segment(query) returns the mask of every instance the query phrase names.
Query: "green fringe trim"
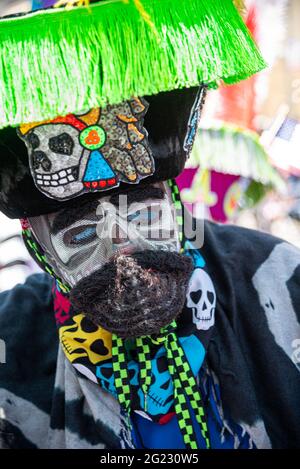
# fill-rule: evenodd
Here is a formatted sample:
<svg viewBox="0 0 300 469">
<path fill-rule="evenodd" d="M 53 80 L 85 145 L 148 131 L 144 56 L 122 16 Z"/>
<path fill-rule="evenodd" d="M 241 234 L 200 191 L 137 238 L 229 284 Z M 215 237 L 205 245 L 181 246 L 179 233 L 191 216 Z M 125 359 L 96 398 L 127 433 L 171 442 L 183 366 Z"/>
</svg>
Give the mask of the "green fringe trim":
<svg viewBox="0 0 300 469">
<path fill-rule="evenodd" d="M 258 134 L 252 131 L 236 127 L 229 124 L 212 128 L 199 128 L 191 154 L 185 168 L 201 167 L 199 168 L 204 169 L 214 170 L 221 173 L 242 176 L 253 180 L 266 186 L 269 186 L 279 191 L 285 190 L 285 183 L 277 171 L 272 165 L 264 148 L 260 142 Z"/>
<path fill-rule="evenodd" d="M 60 9 L 50 9 L 12 18 L 3 18 L 0 22 L 0 128 L 49 119 L 69 113 L 81 113 L 95 107 L 118 103 L 135 96 L 151 95 L 164 91 L 194 86 L 204 83 L 215 88 L 221 80 L 229 84 L 237 82 L 248 77 L 264 68 L 265 63 L 232 0 L 143 0 L 143 5 L 150 17 L 154 27 L 144 21 L 132 0 L 125 4 L 122 0 L 108 0 L 93 4 L 89 8 L 75 7 L 70 10 Z"/>
</svg>

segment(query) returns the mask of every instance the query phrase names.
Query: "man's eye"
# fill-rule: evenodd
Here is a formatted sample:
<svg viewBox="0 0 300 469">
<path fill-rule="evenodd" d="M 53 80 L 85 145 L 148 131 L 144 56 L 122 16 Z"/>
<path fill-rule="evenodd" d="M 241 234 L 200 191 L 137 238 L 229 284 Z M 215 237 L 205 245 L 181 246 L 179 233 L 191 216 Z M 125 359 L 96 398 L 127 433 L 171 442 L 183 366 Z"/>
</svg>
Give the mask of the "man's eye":
<svg viewBox="0 0 300 469">
<path fill-rule="evenodd" d="M 139 210 L 127 216 L 127 220 L 130 222 L 137 219 L 137 217 L 138 219 L 140 215 L 140 211 Z"/>
<path fill-rule="evenodd" d="M 90 225 L 86 226 L 78 227 L 74 228 L 65 233 L 64 238 L 64 243 L 67 245 L 75 246 L 87 244 L 89 243 L 97 238 L 96 225 Z"/>
<path fill-rule="evenodd" d="M 128 222 L 135 221 L 135 222 L 144 223 L 152 223 L 157 220 L 158 215 L 158 211 L 153 209 L 151 210 L 139 210 L 131 214 L 127 217 Z"/>
</svg>

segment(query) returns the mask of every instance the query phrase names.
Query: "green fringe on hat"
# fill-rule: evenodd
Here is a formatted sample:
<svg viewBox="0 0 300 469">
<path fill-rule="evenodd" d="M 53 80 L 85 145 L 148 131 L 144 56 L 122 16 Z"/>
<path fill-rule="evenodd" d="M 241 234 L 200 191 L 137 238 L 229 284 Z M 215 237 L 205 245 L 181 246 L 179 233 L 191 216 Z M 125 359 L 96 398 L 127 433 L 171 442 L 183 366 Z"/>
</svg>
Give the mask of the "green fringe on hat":
<svg viewBox="0 0 300 469">
<path fill-rule="evenodd" d="M 260 142 L 258 134 L 250 130 L 242 129 L 230 124 L 223 124 L 218 126 L 207 128 L 199 128 L 191 154 L 185 168 L 194 168 L 199 166 L 202 170 L 207 169 L 216 171 L 222 173 L 245 177 L 263 185 L 281 191 L 285 191 L 285 182 L 272 165 L 264 148 Z"/>
<path fill-rule="evenodd" d="M 205 83 L 215 88 L 221 80 L 229 84 L 245 79 L 266 66 L 261 56 L 232 0 L 143 0 L 143 6 L 151 18 L 152 26 L 142 18 L 132 0 L 125 4 L 122 0 L 108 0 L 92 4 L 88 8 L 75 6 L 72 10 L 52 9 L 30 13 L 22 16 L 0 19 L 0 128 L 49 119 L 69 113 L 80 113 L 94 107 L 121 102 L 133 96 L 143 96 Z"/>
</svg>

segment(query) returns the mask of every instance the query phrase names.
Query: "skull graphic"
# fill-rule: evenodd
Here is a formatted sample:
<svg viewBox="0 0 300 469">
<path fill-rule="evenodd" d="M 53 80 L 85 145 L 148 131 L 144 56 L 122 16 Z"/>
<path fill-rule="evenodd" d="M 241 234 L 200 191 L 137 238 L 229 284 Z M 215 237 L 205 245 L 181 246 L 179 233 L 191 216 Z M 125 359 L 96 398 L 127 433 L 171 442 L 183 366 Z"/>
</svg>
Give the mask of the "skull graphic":
<svg viewBox="0 0 300 469">
<path fill-rule="evenodd" d="M 201 268 L 197 268 L 193 273 L 189 285 L 187 297 L 187 307 L 192 311 L 193 321 L 198 330 L 207 330 L 213 326 L 215 321 L 216 295 L 213 283 L 209 275 Z"/>
<path fill-rule="evenodd" d="M 168 367 L 164 348 L 160 348 L 156 355 L 154 360 L 152 360 L 152 379 L 147 396 L 147 411 L 152 415 L 166 414 L 170 408 L 174 401 L 173 390 L 173 382 Z M 144 399 L 144 397 L 141 389 L 139 390 L 140 400 Z"/>
<path fill-rule="evenodd" d="M 84 163 L 86 163 L 89 153 L 87 150 L 82 151 L 82 148 L 77 144 L 79 136 L 78 130 L 66 124 L 48 124 L 39 126 L 33 129 L 28 136 L 27 142 L 31 149 L 30 156 L 30 163 L 37 187 L 44 192 L 51 195 L 55 198 L 67 198 L 75 192 L 81 192 L 83 188 L 82 178 L 84 169 Z"/>
<path fill-rule="evenodd" d="M 67 357 L 72 363 L 78 360 L 82 362 L 82 359 L 86 357 L 92 364 L 96 364 L 107 359 L 111 358 L 111 334 L 99 326 L 95 325 L 82 314 L 72 317 L 72 324 L 64 326 L 59 329 L 60 340 L 64 351 Z"/>
<path fill-rule="evenodd" d="M 147 413 L 145 414 L 144 410 L 145 397 L 143 391 L 140 386 L 139 373 L 140 375 L 140 366 L 135 360 L 129 360 L 128 365 L 129 379 L 133 397 L 132 408 L 137 411 L 142 415 L 148 415 L 157 418 L 159 422 L 161 417 L 170 412 L 174 401 L 174 387 L 171 375 L 168 368 L 165 346 L 160 346 L 151 361 L 151 383 L 148 389 L 147 396 Z M 187 357 L 193 373 L 196 376 L 204 360 L 205 350 L 201 342 L 193 335 L 186 337 L 180 337 L 180 342 Z M 96 368 L 96 376 L 100 383 L 101 387 L 115 396 L 117 396 L 115 385 L 112 363 L 105 362 L 100 364 Z"/>
<path fill-rule="evenodd" d="M 117 391 L 116 393 L 114 374 L 113 370 L 112 363 L 105 363 L 96 367 L 96 375 L 99 380 L 101 385 L 104 390 L 108 391 L 116 397 L 117 397 Z M 138 367 L 136 363 L 132 361 L 128 363 L 128 370 L 130 382 L 131 386 L 138 387 Z"/>
<path fill-rule="evenodd" d="M 134 184 L 154 173 L 154 162 L 147 139 L 147 133 L 143 126 L 143 119 L 148 107 L 146 101 L 136 98 L 117 105 L 94 109 L 85 114 L 79 115 L 71 114 L 48 121 L 31 124 L 24 124 L 19 128 L 18 133 L 27 146 L 31 171 L 36 187 L 49 197 L 59 200 L 67 200 L 82 193 L 107 190 L 119 186 L 120 181 Z"/>
<path fill-rule="evenodd" d="M 173 385 L 170 373 L 169 374 L 164 348 L 161 347 L 151 362 L 152 374 L 152 379 L 147 396 L 147 412 L 151 415 L 158 415 L 163 414 L 168 411 L 173 402 Z M 102 387 L 116 396 L 116 391 L 114 381 L 114 377 L 112 365 L 111 363 L 103 363 L 96 367 L 96 375 L 99 380 Z M 139 403 L 137 408 L 143 408 L 144 398 L 143 390 L 139 386 L 139 364 L 132 360 L 128 364 L 128 369 L 131 388 Z"/>
</svg>

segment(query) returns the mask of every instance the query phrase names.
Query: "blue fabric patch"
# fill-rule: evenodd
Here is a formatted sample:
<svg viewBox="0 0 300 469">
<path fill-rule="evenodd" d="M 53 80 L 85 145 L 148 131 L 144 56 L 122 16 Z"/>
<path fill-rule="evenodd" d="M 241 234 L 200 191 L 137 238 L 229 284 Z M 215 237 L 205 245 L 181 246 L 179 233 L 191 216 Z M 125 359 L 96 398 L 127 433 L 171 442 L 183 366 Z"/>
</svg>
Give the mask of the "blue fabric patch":
<svg viewBox="0 0 300 469">
<path fill-rule="evenodd" d="M 101 153 L 97 150 L 91 152 L 83 179 L 84 182 L 92 182 L 94 181 L 110 179 L 115 177 L 115 174 L 110 166 Z"/>
</svg>

